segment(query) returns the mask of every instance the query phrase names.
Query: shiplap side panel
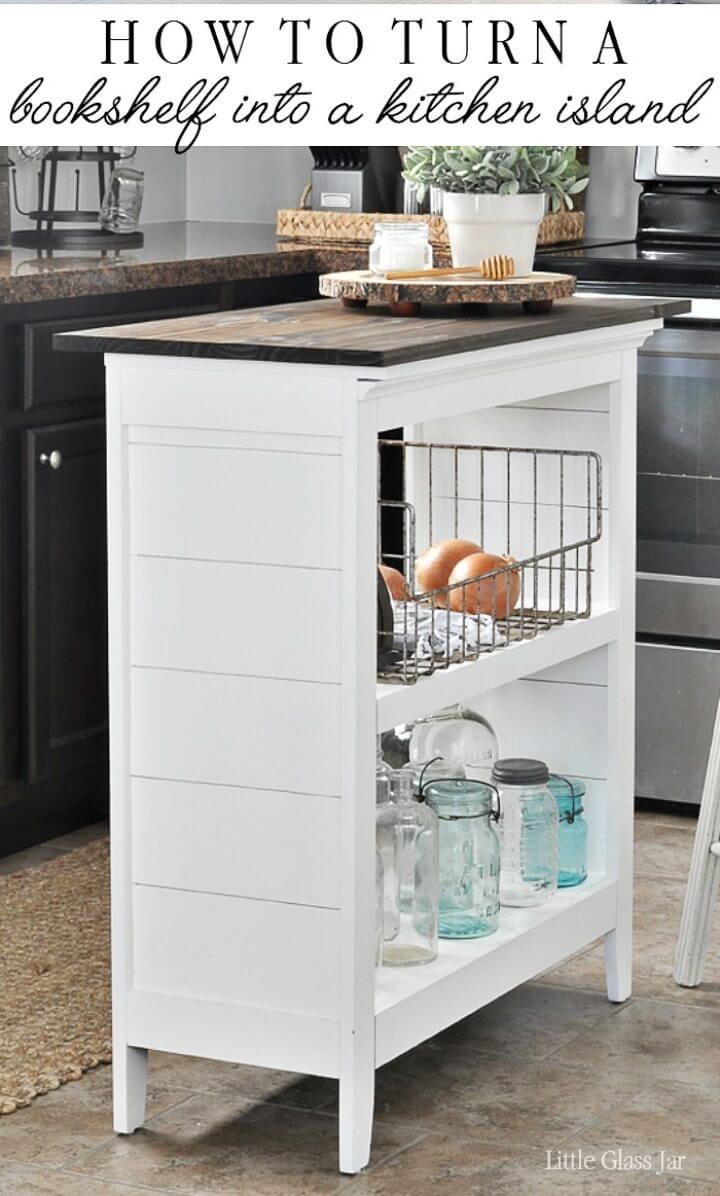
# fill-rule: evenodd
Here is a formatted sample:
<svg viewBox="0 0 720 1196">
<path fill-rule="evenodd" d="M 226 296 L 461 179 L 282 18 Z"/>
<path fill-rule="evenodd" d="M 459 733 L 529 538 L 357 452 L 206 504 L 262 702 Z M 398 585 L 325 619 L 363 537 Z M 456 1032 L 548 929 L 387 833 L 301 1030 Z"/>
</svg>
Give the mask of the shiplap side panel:
<svg viewBox="0 0 720 1196">
<path fill-rule="evenodd" d="M 266 789 L 286 790 L 337 796 L 340 791 L 339 747 L 341 736 L 338 686 L 304 682 L 138 668 L 131 670 L 131 770 L 134 775 Z"/>
<path fill-rule="evenodd" d="M 251 450 L 338 455 L 342 449 L 339 437 L 327 436 L 313 436 L 296 433 L 245 432 L 211 428 L 189 428 L 142 426 L 135 425 L 130 430 L 129 443 L 135 444 Z"/>
<path fill-rule="evenodd" d="M 131 564 L 132 663 L 136 665 L 330 682 L 340 681 L 340 573 L 336 571 L 153 557 L 133 557 Z"/>
<path fill-rule="evenodd" d="M 133 988 L 203 1000 L 268 1008 L 323 1018 L 335 1018 L 338 1014 L 339 912 L 334 910 L 135 885 L 133 889 L 134 925 L 133 962 Z"/>
<path fill-rule="evenodd" d="M 132 444 L 129 449 L 130 547 L 133 554 L 280 564 L 321 568 L 340 567 L 340 459 L 334 456 L 249 450 Z"/>
<path fill-rule="evenodd" d="M 115 369 L 122 401 L 122 421 L 127 424 L 187 428 L 242 430 L 274 433 L 281 427 L 284 432 L 307 435 L 338 436 L 341 430 L 341 406 L 337 398 L 337 384 L 322 369 L 292 368 L 257 362 L 213 362 L 164 357 L 160 362 L 144 357 L 140 359 L 121 358 Z M 305 385 L 297 384 L 300 374 Z"/>
<path fill-rule="evenodd" d="M 340 802 L 337 798 L 135 778 L 131 782 L 132 806 L 133 880 L 137 883 L 282 902 L 340 908 Z"/>
<path fill-rule="evenodd" d="M 339 1066 L 339 1028 L 337 1020 L 312 1017 L 264 1008 L 226 1004 L 158 993 L 130 991 L 128 995 L 128 1036 L 131 1044 L 163 1051 L 321 1076 L 337 1077 Z"/>
</svg>

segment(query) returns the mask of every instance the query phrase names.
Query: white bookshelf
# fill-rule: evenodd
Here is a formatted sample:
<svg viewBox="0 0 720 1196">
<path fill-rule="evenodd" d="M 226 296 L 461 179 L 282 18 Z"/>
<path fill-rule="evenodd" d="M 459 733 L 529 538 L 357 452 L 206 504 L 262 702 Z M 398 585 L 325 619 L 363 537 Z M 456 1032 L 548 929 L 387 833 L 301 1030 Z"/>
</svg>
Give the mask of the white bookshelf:
<svg viewBox="0 0 720 1196">
<path fill-rule="evenodd" d="M 631 990 L 636 353 L 659 319 L 624 324 L 382 369 L 110 354 L 108 372 L 114 1057 L 115 1129 L 128 1134 L 143 1123 L 147 1049 L 155 1048 L 339 1078 L 339 1168 L 355 1174 L 369 1161 L 375 1068 L 605 935 L 609 999 L 622 1002 Z M 518 445 L 540 443 L 598 452 L 603 459 L 606 510 L 602 552 L 597 552 L 593 614 L 406 686 L 376 684 L 376 435 L 399 425 L 423 440 Z M 439 958 L 423 968 L 374 971 L 375 733 L 457 701 L 475 705 L 495 726 L 503 754 L 535 755 L 588 780 L 592 876 L 539 909 L 502 911 L 500 931 L 485 940 L 440 944 Z"/>
</svg>

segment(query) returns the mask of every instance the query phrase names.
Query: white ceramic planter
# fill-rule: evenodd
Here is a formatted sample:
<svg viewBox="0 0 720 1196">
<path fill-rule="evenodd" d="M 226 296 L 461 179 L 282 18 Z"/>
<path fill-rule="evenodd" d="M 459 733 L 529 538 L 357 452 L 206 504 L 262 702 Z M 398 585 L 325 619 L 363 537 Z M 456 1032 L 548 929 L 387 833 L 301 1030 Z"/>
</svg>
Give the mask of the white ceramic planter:
<svg viewBox="0 0 720 1196">
<path fill-rule="evenodd" d="M 506 196 L 443 192 L 443 212 L 448 230 L 453 266 L 473 266 L 491 254 L 508 254 L 514 259 L 516 275 L 531 273 L 539 226 L 545 210 L 545 195 L 541 193 Z"/>
</svg>

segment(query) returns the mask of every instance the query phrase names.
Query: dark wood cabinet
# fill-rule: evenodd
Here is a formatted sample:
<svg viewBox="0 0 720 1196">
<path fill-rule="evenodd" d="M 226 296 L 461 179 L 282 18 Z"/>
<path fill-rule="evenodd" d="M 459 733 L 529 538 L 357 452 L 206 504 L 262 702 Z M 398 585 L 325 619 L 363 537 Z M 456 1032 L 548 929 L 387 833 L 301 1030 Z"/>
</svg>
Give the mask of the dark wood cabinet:
<svg viewBox="0 0 720 1196">
<path fill-rule="evenodd" d="M 27 521 L 23 570 L 26 618 L 25 668 L 26 678 L 26 765 L 29 782 L 65 772 L 107 752 L 107 679 L 106 656 L 107 624 L 104 419 L 98 418 L 34 429 L 25 432 L 25 505 Z"/>
</svg>

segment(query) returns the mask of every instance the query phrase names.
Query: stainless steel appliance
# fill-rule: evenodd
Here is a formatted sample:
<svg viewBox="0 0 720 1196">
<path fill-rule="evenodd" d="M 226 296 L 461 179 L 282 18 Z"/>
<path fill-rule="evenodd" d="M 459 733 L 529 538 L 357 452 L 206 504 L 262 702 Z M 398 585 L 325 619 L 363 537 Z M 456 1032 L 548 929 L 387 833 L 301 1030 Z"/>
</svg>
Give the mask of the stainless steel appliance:
<svg viewBox="0 0 720 1196">
<path fill-rule="evenodd" d="M 317 210 L 361 212 L 393 212 L 399 210 L 399 188 L 401 161 L 397 147 L 310 147 L 314 160 L 312 175 L 312 209 Z"/>
<path fill-rule="evenodd" d="M 626 169 L 626 193 L 638 212 L 633 240 L 603 240 L 601 216 L 597 209 L 590 224 L 595 237 L 582 245 L 541 255 L 545 266 L 577 274 L 580 289 L 586 292 L 691 298 L 692 315 L 672 320 L 647 342 L 639 361 L 637 673 L 637 753 L 636 790 L 639 796 L 699 803 L 720 686 L 720 147 L 638 147 L 633 179 Z M 597 156 L 602 168 L 594 172 L 591 156 L 591 192 L 602 198 L 605 177 L 624 163 L 619 151 L 605 149 Z"/>
</svg>

